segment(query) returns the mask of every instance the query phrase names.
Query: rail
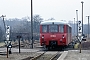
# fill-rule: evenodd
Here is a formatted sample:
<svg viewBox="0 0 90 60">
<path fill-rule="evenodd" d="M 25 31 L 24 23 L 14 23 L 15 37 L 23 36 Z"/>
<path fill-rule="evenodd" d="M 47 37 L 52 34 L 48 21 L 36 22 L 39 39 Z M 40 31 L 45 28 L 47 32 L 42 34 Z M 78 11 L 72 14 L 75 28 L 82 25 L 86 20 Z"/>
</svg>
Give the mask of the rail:
<svg viewBox="0 0 90 60">
<path fill-rule="evenodd" d="M 37 59 L 46 53 L 46 52 L 43 53 L 29 60 L 36 60 Z"/>
<path fill-rule="evenodd" d="M 46 52 L 45 52 L 41 54 L 40 55 L 35 57 L 29 60 L 54 60 L 58 59 L 61 54 L 59 53 L 61 52 L 58 52 L 54 54 L 46 54 Z M 58 57 L 57 58 L 57 56 L 58 56 Z"/>
<path fill-rule="evenodd" d="M 59 53 L 61 52 L 57 52 L 56 54 L 52 56 L 50 60 L 57 60 L 61 54 Z"/>
</svg>

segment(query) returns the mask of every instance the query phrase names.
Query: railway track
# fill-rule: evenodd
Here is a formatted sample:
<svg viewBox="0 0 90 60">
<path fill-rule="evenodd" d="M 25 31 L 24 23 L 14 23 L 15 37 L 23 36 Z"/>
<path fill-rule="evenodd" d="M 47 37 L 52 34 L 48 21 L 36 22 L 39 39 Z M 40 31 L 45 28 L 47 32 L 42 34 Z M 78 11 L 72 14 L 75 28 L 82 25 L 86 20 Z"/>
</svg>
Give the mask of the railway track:
<svg viewBox="0 0 90 60">
<path fill-rule="evenodd" d="M 24 41 L 26 42 L 22 42 L 21 41 L 20 46 L 22 48 L 30 48 L 31 43 L 29 42 Z M 19 45 L 19 44 L 20 43 L 16 42 L 12 44 L 12 47 L 18 47 Z M 35 40 L 34 45 L 38 46 L 37 45 L 37 43 L 38 43 L 40 42 L 36 41 Z"/>
<path fill-rule="evenodd" d="M 47 51 L 43 53 L 29 60 L 57 60 L 61 54 L 60 51 L 56 52 L 47 52 Z"/>
</svg>

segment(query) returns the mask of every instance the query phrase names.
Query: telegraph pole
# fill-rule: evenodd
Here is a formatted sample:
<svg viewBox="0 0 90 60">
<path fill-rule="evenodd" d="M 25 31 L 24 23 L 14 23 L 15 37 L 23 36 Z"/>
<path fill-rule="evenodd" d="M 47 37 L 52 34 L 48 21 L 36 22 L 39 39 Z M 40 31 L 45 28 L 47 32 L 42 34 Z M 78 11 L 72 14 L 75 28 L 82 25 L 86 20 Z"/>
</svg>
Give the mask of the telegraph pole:
<svg viewBox="0 0 90 60">
<path fill-rule="evenodd" d="M 90 16 L 85 16 L 88 17 L 88 39 L 89 37 L 89 18 Z"/>
<path fill-rule="evenodd" d="M 4 17 L 7 17 L 3 15 L 1 16 L 3 19 L 4 27 L 6 33 L 6 26 L 4 19 Z M 8 57 L 8 45 L 7 47 L 7 59 Z M 6 34 L 5 35 L 5 41 L 6 39 Z"/>
<path fill-rule="evenodd" d="M 83 3 L 85 2 L 81 1 L 82 5 L 82 36 L 83 34 Z"/>
<path fill-rule="evenodd" d="M 5 16 L 6 18 L 6 14 L 4 17 L 4 15 L 0 16 L 3 18 L 4 28 L 6 33 L 6 27 L 4 19 Z"/>
<path fill-rule="evenodd" d="M 78 10 L 76 10 L 77 22 L 77 40 L 78 38 Z"/>
<path fill-rule="evenodd" d="M 32 46 L 32 50 L 33 48 L 33 1 L 31 0 L 31 34 Z"/>
<path fill-rule="evenodd" d="M 74 19 L 74 37 L 75 35 L 75 17 Z"/>
</svg>

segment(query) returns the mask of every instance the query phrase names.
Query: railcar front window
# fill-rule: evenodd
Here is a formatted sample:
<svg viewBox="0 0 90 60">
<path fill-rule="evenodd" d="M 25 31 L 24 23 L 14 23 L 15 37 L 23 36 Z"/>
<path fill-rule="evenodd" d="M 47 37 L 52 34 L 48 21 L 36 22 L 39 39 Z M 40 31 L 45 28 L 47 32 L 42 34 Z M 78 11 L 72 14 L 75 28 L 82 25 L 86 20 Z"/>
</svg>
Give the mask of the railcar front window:
<svg viewBox="0 0 90 60">
<path fill-rule="evenodd" d="M 49 32 L 58 32 L 58 26 L 56 25 L 49 25 Z"/>
<path fill-rule="evenodd" d="M 60 25 L 59 28 L 59 32 L 63 33 L 64 31 L 64 25 Z"/>
<path fill-rule="evenodd" d="M 42 25 L 42 32 L 47 32 L 47 25 Z"/>
</svg>

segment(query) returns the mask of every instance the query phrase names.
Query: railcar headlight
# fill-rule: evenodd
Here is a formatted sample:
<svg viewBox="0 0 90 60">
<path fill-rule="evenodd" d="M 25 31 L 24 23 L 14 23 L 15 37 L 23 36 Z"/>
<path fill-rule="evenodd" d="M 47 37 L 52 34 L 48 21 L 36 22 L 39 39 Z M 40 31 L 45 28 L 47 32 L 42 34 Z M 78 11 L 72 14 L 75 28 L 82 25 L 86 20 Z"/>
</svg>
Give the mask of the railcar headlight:
<svg viewBox="0 0 90 60">
<path fill-rule="evenodd" d="M 64 39 L 65 38 L 63 34 L 62 38 Z"/>
<path fill-rule="evenodd" d="M 44 36 L 42 36 L 42 39 L 44 39 Z"/>
<path fill-rule="evenodd" d="M 65 36 L 61 37 L 64 38 L 64 37 Z"/>
<path fill-rule="evenodd" d="M 42 35 L 42 39 L 44 39 L 44 35 Z"/>
</svg>

